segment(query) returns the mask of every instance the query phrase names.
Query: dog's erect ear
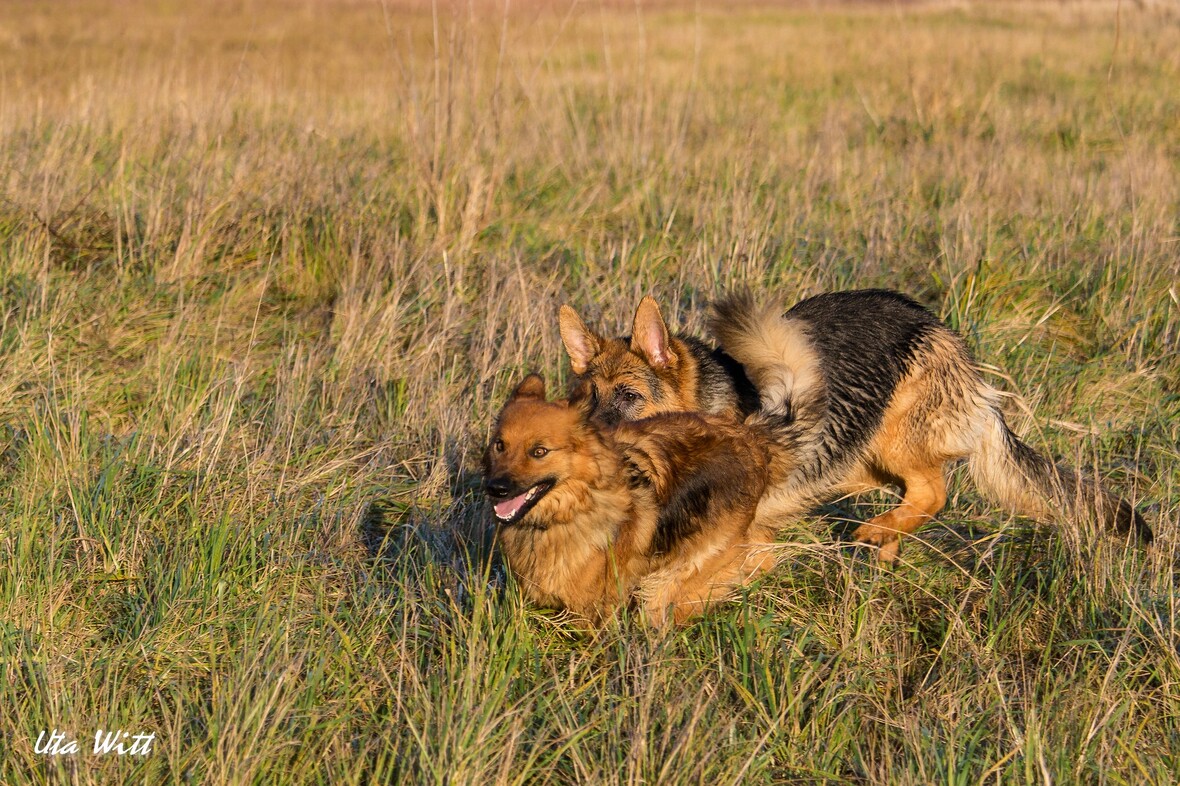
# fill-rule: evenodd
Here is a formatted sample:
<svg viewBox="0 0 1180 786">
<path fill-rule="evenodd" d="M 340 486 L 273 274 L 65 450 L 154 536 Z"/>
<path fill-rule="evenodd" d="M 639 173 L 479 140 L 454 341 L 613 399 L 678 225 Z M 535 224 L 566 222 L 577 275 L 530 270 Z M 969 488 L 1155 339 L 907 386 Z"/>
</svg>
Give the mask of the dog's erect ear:
<svg viewBox="0 0 1180 786">
<path fill-rule="evenodd" d="M 671 349 L 669 333 L 656 301 L 650 296 L 645 296 L 637 309 L 633 325 L 631 341 L 631 349 L 641 354 L 653 368 L 674 367 L 679 359 Z"/>
<path fill-rule="evenodd" d="M 579 375 L 587 371 L 591 359 L 601 351 L 602 339 L 588 328 L 576 312 L 569 305 L 562 305 L 559 314 L 559 326 L 563 343 L 570 358 L 572 371 Z"/>
<path fill-rule="evenodd" d="M 545 384 L 543 378 L 539 375 L 534 373 L 527 376 L 519 383 L 510 396 L 509 401 L 515 401 L 525 399 L 534 399 L 545 400 Z"/>
</svg>

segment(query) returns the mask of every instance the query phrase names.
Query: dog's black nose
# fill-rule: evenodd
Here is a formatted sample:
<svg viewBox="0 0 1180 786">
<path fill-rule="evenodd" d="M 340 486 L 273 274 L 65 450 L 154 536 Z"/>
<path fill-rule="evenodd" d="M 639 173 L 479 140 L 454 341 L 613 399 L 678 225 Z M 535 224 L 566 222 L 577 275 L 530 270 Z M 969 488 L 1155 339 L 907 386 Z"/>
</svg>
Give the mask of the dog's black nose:
<svg viewBox="0 0 1180 786">
<path fill-rule="evenodd" d="M 623 421 L 623 416 L 619 409 L 609 405 L 597 407 L 592 416 L 592 420 L 603 426 L 610 427 L 616 426 Z"/>
<path fill-rule="evenodd" d="M 506 497 L 509 493 L 511 489 L 511 483 L 507 478 L 503 477 L 488 478 L 485 484 L 485 490 L 489 496 L 498 497 Z"/>
</svg>

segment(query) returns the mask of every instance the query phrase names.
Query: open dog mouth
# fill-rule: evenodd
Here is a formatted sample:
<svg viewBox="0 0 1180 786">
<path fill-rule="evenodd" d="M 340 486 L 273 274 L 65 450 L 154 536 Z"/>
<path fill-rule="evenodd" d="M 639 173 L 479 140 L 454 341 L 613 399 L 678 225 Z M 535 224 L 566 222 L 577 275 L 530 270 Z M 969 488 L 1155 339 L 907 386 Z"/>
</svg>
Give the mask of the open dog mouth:
<svg viewBox="0 0 1180 786">
<path fill-rule="evenodd" d="M 550 480 L 545 480 L 534 485 L 521 493 L 494 503 L 493 510 L 497 520 L 504 524 L 513 524 L 521 519 L 553 488 L 554 482 Z M 497 495 L 489 490 L 489 494 L 494 499 Z"/>
</svg>

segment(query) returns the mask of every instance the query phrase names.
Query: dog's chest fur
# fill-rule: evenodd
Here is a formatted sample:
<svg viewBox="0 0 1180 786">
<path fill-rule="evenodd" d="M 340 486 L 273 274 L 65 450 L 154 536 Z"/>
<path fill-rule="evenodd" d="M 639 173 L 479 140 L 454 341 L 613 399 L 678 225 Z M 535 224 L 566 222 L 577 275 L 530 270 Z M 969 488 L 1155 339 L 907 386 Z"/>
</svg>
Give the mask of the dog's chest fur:
<svg viewBox="0 0 1180 786">
<path fill-rule="evenodd" d="M 511 526 L 501 533 L 501 546 L 512 570 L 531 600 L 539 604 L 567 609 L 596 621 L 630 594 L 639 575 L 645 571 L 646 556 L 641 547 L 655 527 L 657 512 L 649 494 L 639 493 L 620 483 L 598 488 L 579 483 L 555 489 L 545 501 L 545 509 L 556 514 L 540 518 L 542 526 Z"/>
</svg>

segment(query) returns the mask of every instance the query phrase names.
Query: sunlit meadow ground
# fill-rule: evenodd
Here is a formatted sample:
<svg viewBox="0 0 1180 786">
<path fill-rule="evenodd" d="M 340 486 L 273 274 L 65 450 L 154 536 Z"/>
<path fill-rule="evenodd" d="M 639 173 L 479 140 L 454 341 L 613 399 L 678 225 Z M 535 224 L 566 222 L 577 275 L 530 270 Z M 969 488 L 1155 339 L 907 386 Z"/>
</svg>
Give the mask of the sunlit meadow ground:
<svg viewBox="0 0 1180 786">
<path fill-rule="evenodd" d="M 1180 655 L 1177 524 L 1180 507 L 1180 15 L 1127 3 L 846 7 L 596 2 L 408 4 L 371 2 L 17 2 L 0 12 L 0 783 L 28 783 L 1173 783 L 1180 768 Z M 842 503 L 783 531 L 783 566 L 741 601 L 662 638 L 631 620 L 588 639 L 548 612 L 527 607 L 490 556 L 477 465 L 492 414 L 526 368 L 566 380 L 555 315 L 564 301 L 609 331 L 624 331 L 642 293 L 655 293 L 673 323 L 699 333 L 707 299 L 735 284 L 794 299 L 828 289 L 884 285 L 912 293 L 964 333 L 994 383 L 1012 394 L 1010 419 L 1031 440 L 1133 495 L 1159 534 L 1151 550 L 1075 528 L 1039 527 L 989 507 L 957 476 L 948 510 L 885 572 L 838 540 L 885 498 Z M 97 757 L 89 751 L 97 728 L 157 734 L 150 757 Z M 36 735 L 56 728 L 82 740 L 76 757 L 35 756 Z"/>
</svg>

